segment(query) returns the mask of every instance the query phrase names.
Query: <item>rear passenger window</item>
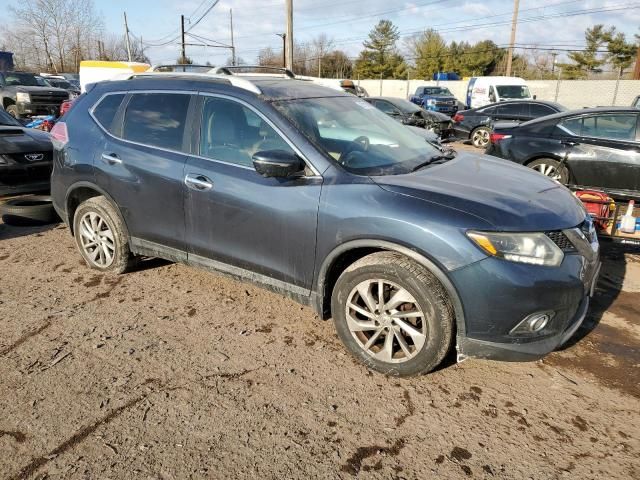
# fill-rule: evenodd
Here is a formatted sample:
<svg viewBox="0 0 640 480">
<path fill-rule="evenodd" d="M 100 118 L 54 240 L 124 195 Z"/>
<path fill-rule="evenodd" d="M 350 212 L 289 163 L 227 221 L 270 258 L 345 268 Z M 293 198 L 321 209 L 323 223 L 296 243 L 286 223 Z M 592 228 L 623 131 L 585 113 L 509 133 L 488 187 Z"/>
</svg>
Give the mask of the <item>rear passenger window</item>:
<svg viewBox="0 0 640 480">
<path fill-rule="evenodd" d="M 100 125 L 108 131 L 113 133 L 114 121 L 116 113 L 121 103 L 125 96 L 125 94 L 112 94 L 104 97 L 93 109 L 93 115 Z"/>
<path fill-rule="evenodd" d="M 554 110 L 547 106 L 538 104 L 530 104 L 530 115 L 532 118 L 536 118 L 556 113 Z"/>
<path fill-rule="evenodd" d="M 498 114 L 501 115 L 518 116 L 525 115 L 525 104 L 507 104 L 505 105 L 500 105 L 496 108 L 498 108 Z"/>
<path fill-rule="evenodd" d="M 611 114 L 607 115 L 596 115 L 571 119 L 561 123 L 561 128 L 570 133 L 586 137 L 632 141 L 635 140 L 636 134 L 637 115 L 631 114 Z"/>
<path fill-rule="evenodd" d="M 174 150 L 182 150 L 184 132 L 188 108 L 191 96 L 187 94 L 153 93 L 140 93 L 132 95 L 125 112 L 124 118 L 123 135 L 124 139 L 152 146 Z"/>
<path fill-rule="evenodd" d="M 203 107 L 200 140 L 200 155 L 229 163 L 245 166 L 253 166 L 252 157 L 257 151 L 282 150 L 294 153 L 286 141 L 268 124 L 258 115 L 250 109 L 235 101 L 214 97 L 206 97 Z"/>
</svg>

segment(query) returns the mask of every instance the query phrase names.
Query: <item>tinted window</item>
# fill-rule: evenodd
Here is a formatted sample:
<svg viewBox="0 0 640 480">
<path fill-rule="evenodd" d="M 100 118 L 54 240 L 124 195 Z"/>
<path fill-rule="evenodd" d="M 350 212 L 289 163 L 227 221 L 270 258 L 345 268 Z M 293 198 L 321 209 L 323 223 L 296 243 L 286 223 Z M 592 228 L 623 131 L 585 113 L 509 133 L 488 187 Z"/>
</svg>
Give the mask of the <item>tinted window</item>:
<svg viewBox="0 0 640 480">
<path fill-rule="evenodd" d="M 522 116 L 526 114 L 525 109 L 526 111 L 525 104 L 515 103 L 512 104 L 498 105 L 498 114 L 501 115 L 518 116 Z"/>
<path fill-rule="evenodd" d="M 583 136 L 595 138 L 601 138 L 623 140 L 635 140 L 636 132 L 637 115 L 629 114 L 611 114 L 607 115 L 597 115 L 575 118 L 567 120 L 561 123 L 561 128 L 577 136 Z"/>
<path fill-rule="evenodd" d="M 399 113 L 397 109 L 390 103 L 385 101 L 377 101 L 376 100 L 375 105 L 378 109 L 387 114 Z"/>
<path fill-rule="evenodd" d="M 487 107 L 489 108 L 485 108 L 478 110 L 478 112 L 487 115 L 492 115 L 496 113 L 497 113 L 497 107 Z"/>
<path fill-rule="evenodd" d="M 535 118 L 540 117 L 556 113 L 556 111 L 549 107 L 545 105 L 537 104 L 530 104 L 530 117 Z"/>
<path fill-rule="evenodd" d="M 106 95 L 93 110 L 93 115 L 104 128 L 113 133 L 113 121 L 117 111 L 125 95 L 123 94 Z"/>
<path fill-rule="evenodd" d="M 200 140 L 200 154 L 217 160 L 245 166 L 252 166 L 252 155 L 259 151 L 282 150 L 293 153 L 292 149 L 280 135 L 267 123 L 253 111 L 234 101 L 213 97 L 206 97 L 203 109 Z"/>
<path fill-rule="evenodd" d="M 153 146 L 175 150 L 182 150 L 183 136 L 190 96 L 185 94 L 149 93 L 133 94 L 126 108 L 124 120 L 123 137 L 128 140 Z"/>
</svg>

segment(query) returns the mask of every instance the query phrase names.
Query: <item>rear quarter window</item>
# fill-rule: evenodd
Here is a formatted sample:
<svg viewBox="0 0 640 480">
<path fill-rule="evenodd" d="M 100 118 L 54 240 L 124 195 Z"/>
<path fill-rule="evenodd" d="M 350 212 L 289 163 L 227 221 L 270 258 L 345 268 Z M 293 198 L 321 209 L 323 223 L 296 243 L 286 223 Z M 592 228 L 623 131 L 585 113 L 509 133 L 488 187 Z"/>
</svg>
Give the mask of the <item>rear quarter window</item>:
<svg viewBox="0 0 640 480">
<path fill-rule="evenodd" d="M 111 94 L 102 98 L 99 102 L 93 109 L 93 115 L 96 121 L 105 129 L 111 133 L 114 133 L 114 122 L 117 111 L 125 96 L 125 94 Z"/>
</svg>

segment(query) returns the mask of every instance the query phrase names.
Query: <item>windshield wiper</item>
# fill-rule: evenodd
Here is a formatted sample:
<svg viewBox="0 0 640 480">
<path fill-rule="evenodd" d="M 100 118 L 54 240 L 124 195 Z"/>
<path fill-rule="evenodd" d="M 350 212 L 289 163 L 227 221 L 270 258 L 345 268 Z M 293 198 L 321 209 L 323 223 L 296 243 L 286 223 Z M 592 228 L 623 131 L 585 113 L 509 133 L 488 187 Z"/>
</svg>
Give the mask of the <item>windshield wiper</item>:
<svg viewBox="0 0 640 480">
<path fill-rule="evenodd" d="M 442 163 L 451 159 L 455 158 L 455 152 L 452 150 L 441 154 L 437 154 L 432 156 L 427 160 L 419 164 L 412 169 L 412 173 L 427 166 L 437 163 Z"/>
</svg>

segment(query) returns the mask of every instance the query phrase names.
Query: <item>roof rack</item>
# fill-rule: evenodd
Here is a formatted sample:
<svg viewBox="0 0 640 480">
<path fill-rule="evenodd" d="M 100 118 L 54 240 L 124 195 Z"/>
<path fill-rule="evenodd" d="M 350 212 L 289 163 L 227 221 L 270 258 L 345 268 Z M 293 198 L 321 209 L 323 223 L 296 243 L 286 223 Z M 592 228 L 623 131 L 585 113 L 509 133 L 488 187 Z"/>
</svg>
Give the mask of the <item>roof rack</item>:
<svg viewBox="0 0 640 480">
<path fill-rule="evenodd" d="M 141 77 L 147 77 L 151 78 L 156 77 L 196 78 L 199 79 L 216 79 L 223 80 L 234 86 L 251 92 L 259 95 L 262 94 L 261 90 L 253 83 L 246 79 L 235 77 L 234 76 L 211 73 L 179 72 L 163 72 L 148 71 L 129 74 L 123 77 L 114 78 L 114 80 L 131 79 Z"/>
<path fill-rule="evenodd" d="M 172 72 L 195 73 L 206 73 L 213 69 L 214 67 L 210 65 L 184 64 L 157 64 L 159 65 L 154 65 L 147 71 L 160 72 Z"/>
<path fill-rule="evenodd" d="M 212 69 L 214 74 L 231 75 L 235 75 L 236 73 L 243 74 L 248 74 L 247 70 L 251 71 L 252 70 L 264 71 L 265 70 L 272 71 L 276 71 L 280 73 L 289 78 L 296 78 L 296 75 L 289 69 L 281 67 L 268 66 L 256 65 L 240 65 L 236 66 L 223 66 Z"/>
</svg>

